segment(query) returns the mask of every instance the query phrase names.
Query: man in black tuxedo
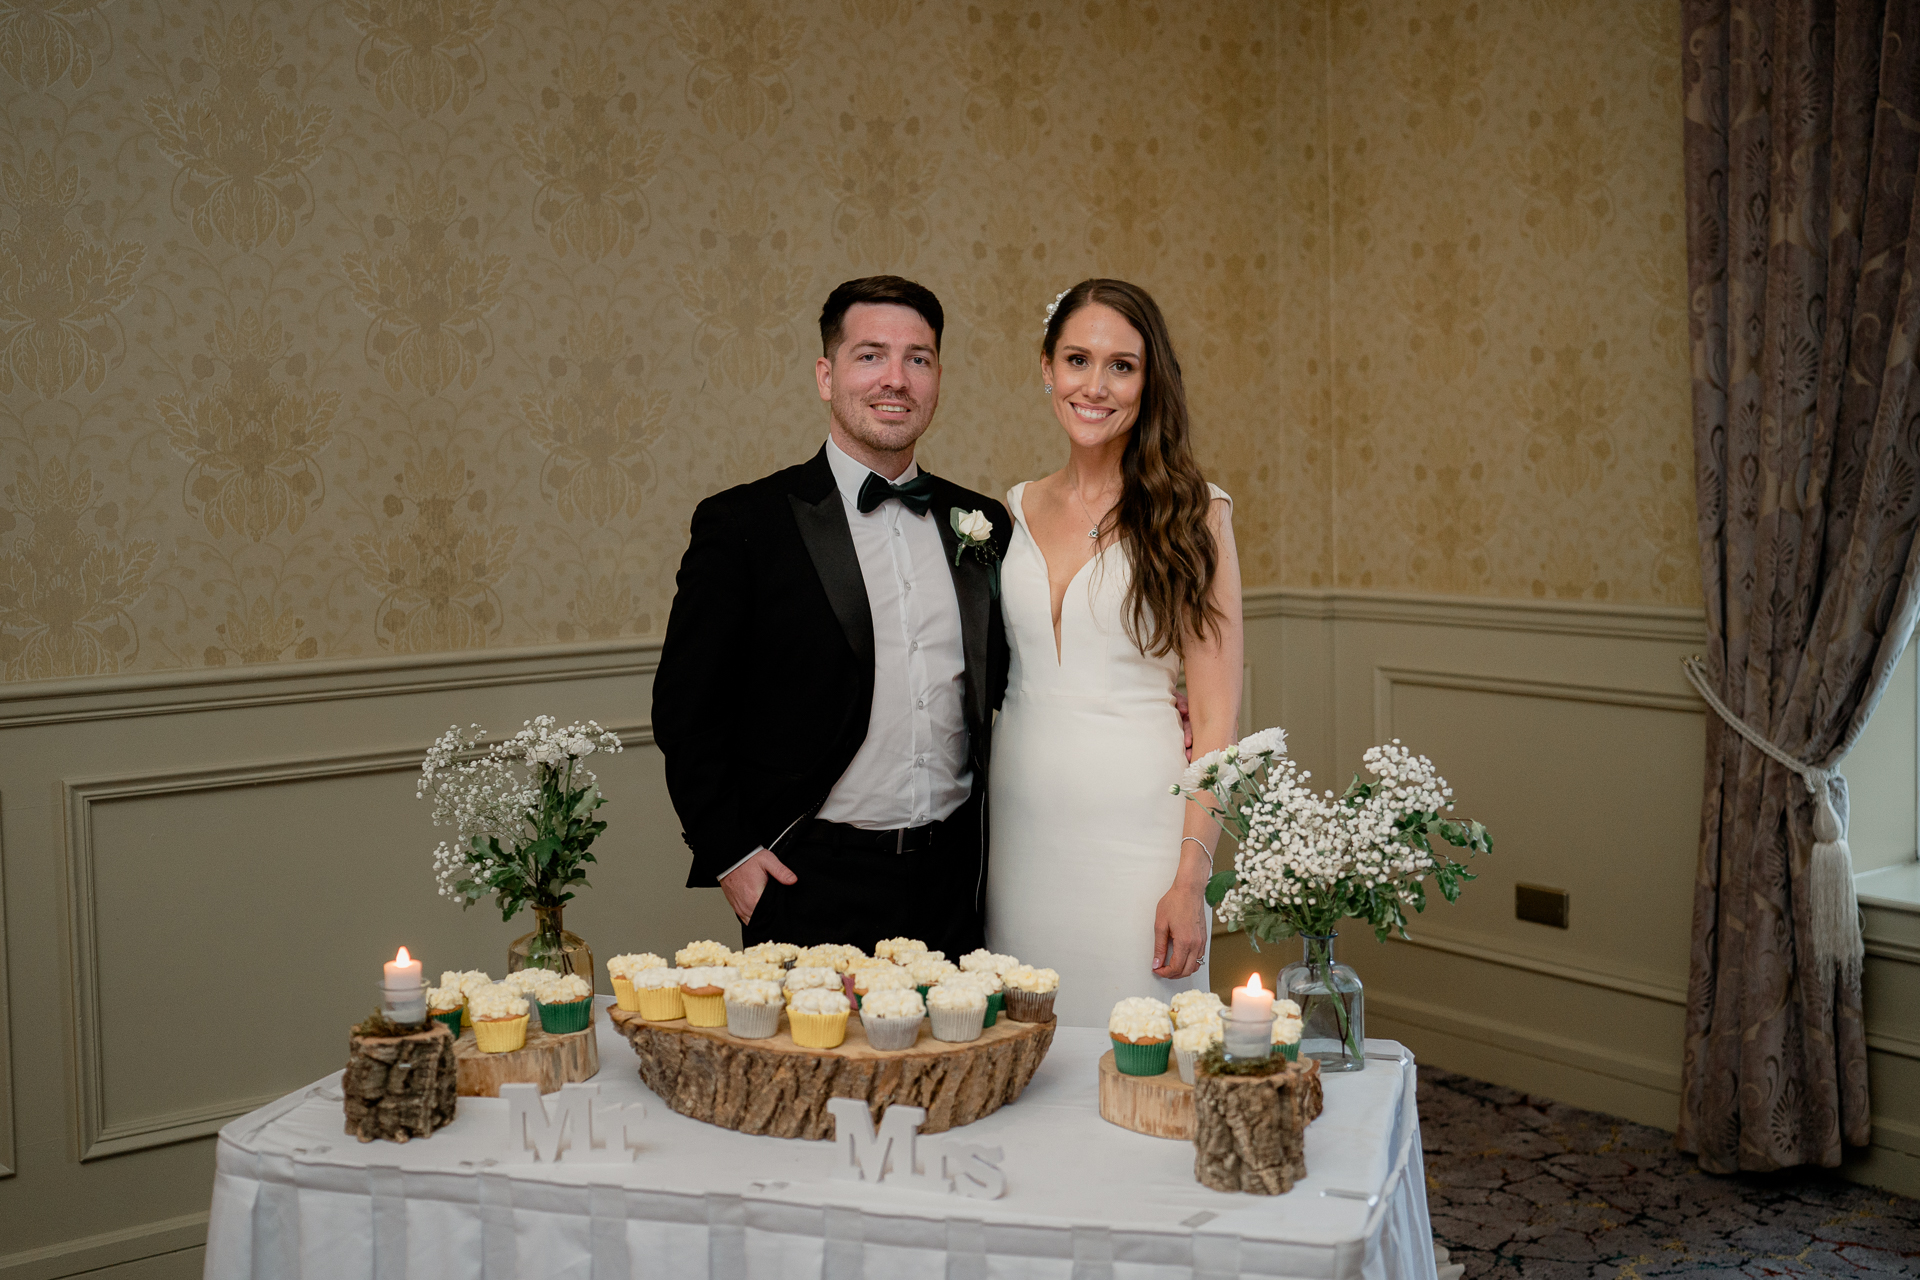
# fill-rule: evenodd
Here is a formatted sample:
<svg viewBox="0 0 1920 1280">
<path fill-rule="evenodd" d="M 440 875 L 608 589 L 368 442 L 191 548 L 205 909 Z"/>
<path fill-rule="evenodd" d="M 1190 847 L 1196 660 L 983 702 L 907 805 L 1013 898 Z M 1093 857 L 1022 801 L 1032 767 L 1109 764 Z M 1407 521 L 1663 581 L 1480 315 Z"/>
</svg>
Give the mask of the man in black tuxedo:
<svg viewBox="0 0 1920 1280">
<path fill-rule="evenodd" d="M 742 924 L 744 941 L 845 942 L 870 950 L 883 937 L 908 935 L 955 956 L 982 945 L 987 856 L 985 810 L 992 721 L 1007 679 L 1008 650 L 993 585 L 1012 527 L 1002 504 L 916 469 L 913 450 L 938 406 L 943 309 L 930 290 L 897 276 L 849 280 L 834 290 L 822 310 L 818 390 L 830 409 L 830 439 L 810 461 L 710 497 L 696 507 L 655 682 L 652 717 L 672 798 L 694 856 L 688 887 L 719 884 Z M 967 513 L 981 513 L 992 528 L 975 545 L 955 530 Z"/>
</svg>

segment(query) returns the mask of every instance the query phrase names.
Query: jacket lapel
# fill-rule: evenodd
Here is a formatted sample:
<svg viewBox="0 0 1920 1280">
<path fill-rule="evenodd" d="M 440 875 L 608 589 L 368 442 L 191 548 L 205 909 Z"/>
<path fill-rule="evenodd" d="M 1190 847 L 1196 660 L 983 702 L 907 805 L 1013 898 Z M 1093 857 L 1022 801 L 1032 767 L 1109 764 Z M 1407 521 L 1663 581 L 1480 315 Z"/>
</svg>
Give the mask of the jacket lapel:
<svg viewBox="0 0 1920 1280">
<path fill-rule="evenodd" d="M 936 522 L 953 580 L 961 618 L 965 667 L 967 721 L 976 734 L 987 722 L 987 693 L 990 612 L 993 607 L 988 570 L 975 553 L 957 554 L 961 545 L 951 523 L 951 511 L 957 504 L 952 486 L 935 476 L 935 503 L 929 514 Z"/>
<path fill-rule="evenodd" d="M 870 684 L 874 658 L 873 626 L 866 588 L 842 502 L 823 448 L 803 470 L 801 489 L 788 495 L 798 529 L 835 615 Z"/>
</svg>

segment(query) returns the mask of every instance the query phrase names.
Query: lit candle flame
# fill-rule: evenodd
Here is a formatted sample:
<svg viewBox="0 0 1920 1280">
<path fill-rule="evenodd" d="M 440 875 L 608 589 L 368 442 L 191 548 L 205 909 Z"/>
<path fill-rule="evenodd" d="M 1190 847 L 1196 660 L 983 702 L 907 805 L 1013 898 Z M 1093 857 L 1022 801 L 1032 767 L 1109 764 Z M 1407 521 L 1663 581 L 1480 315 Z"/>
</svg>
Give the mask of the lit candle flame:
<svg viewBox="0 0 1920 1280">
<path fill-rule="evenodd" d="M 1251 974 L 1246 989 L 1253 992 L 1258 992 L 1262 990 L 1262 986 L 1258 973 Z"/>
<path fill-rule="evenodd" d="M 395 963 L 404 966 L 412 963 L 408 949 L 404 945 L 399 947 L 396 954 Z"/>
</svg>

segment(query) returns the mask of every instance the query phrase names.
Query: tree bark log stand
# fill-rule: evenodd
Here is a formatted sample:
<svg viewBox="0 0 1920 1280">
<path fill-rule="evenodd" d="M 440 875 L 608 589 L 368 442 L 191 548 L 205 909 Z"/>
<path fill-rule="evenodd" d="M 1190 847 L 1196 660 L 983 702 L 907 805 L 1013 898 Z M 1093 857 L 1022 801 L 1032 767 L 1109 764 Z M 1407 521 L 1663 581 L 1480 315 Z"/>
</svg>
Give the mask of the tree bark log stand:
<svg viewBox="0 0 1920 1280">
<path fill-rule="evenodd" d="M 343 1080 L 346 1132 L 367 1143 L 379 1137 L 404 1143 L 415 1137 L 426 1137 L 455 1118 L 457 1071 L 453 1038 L 443 1024 L 431 1023 L 425 1032 L 393 1037 L 350 1035 L 350 1059 Z"/>
<path fill-rule="evenodd" d="M 925 1107 L 928 1115 L 918 1131 L 936 1133 L 973 1122 L 1018 1098 L 1049 1049 L 1057 1023 L 1016 1023 L 1003 1018 L 970 1043 L 936 1041 L 925 1024 L 914 1047 L 898 1051 L 878 1051 L 867 1042 L 857 1014 L 850 1020 L 844 1044 L 829 1051 L 795 1046 L 784 1023 L 774 1037 L 752 1040 L 734 1037 L 723 1028 L 693 1028 L 683 1020 L 655 1022 L 617 1008 L 609 1012 L 638 1054 L 641 1079 L 675 1112 L 749 1134 L 822 1140 L 834 1137 L 834 1121 L 825 1104 L 833 1097 L 867 1100 L 876 1124 L 891 1104 Z"/>
<path fill-rule="evenodd" d="M 1271 1195 L 1284 1194 L 1307 1173 L 1304 1157 L 1304 1135 L 1307 1125 L 1322 1112 L 1323 1099 L 1318 1062 L 1306 1059 L 1268 1076 L 1214 1075 L 1198 1070 L 1193 1091 L 1194 1112 L 1195 1176 L 1204 1186 L 1221 1191 Z"/>
<path fill-rule="evenodd" d="M 1132 1076 L 1119 1072 L 1113 1051 L 1109 1050 L 1099 1061 L 1099 1110 L 1102 1118 L 1118 1126 L 1151 1136 L 1190 1142 L 1194 1131 L 1193 1086 L 1187 1085 L 1173 1068 L 1158 1076 Z"/>
</svg>

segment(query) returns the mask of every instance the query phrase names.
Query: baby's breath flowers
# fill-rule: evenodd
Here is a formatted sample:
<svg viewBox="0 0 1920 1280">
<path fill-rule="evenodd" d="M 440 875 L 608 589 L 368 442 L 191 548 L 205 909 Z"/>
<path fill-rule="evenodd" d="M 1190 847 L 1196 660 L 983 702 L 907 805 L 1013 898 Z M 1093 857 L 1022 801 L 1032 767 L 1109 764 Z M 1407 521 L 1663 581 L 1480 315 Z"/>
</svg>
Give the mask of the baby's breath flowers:
<svg viewBox="0 0 1920 1280">
<path fill-rule="evenodd" d="M 1491 837 L 1482 824 L 1442 818 L 1452 807 L 1452 790 L 1427 757 L 1415 755 L 1398 740 L 1369 749 L 1362 757 L 1371 781 L 1356 776 L 1343 795 L 1311 790 L 1308 774 L 1285 754 L 1285 733 L 1275 727 L 1194 760 L 1172 791 L 1202 805 L 1238 843 L 1233 870 L 1213 876 L 1206 894 L 1225 925 L 1244 928 L 1257 941 L 1277 941 L 1296 935 L 1332 935 L 1340 919 L 1366 919 L 1381 940 L 1396 931 L 1405 937 L 1405 904 L 1423 912 L 1428 876 L 1448 901 L 1456 900 L 1463 882 L 1474 878 L 1465 865 L 1434 849 L 1434 840 L 1475 853 L 1491 853 Z"/>
<path fill-rule="evenodd" d="M 604 803 L 595 774 L 582 763 L 588 755 L 622 751 L 619 736 L 591 721 L 560 727 L 554 717 L 540 715 L 504 742 L 483 749 L 484 730 L 481 725 L 454 726 L 433 743 L 424 760 L 415 798 L 433 795 L 433 824 L 456 828 L 457 839 L 440 843 L 433 856 L 439 893 L 465 908 L 489 893 L 508 920 L 524 905 L 557 906 L 573 898 L 570 886 L 587 883 L 583 864 L 595 861 L 590 844 L 607 826 L 592 815 Z"/>
</svg>

